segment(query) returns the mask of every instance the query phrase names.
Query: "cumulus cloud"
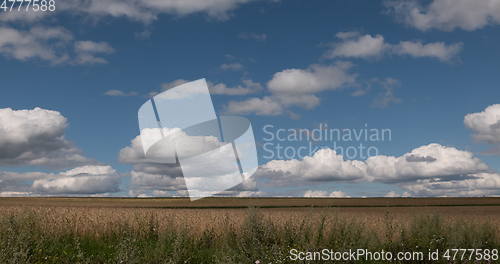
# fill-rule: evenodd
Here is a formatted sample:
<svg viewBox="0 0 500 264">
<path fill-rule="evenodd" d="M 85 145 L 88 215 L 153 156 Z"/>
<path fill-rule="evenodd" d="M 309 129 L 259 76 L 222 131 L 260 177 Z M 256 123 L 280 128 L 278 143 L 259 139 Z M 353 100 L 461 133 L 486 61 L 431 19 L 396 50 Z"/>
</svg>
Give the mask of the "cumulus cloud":
<svg viewBox="0 0 500 264">
<path fill-rule="evenodd" d="M 256 93 L 260 92 L 263 88 L 261 84 L 250 79 L 243 79 L 240 84 L 234 86 L 230 86 L 226 84 L 222 83 L 215 83 L 207 80 L 207 83 L 210 93 L 216 95 L 238 96 L 242 96 Z M 183 79 L 178 79 L 173 81 L 164 83 L 161 84 L 161 90 L 157 91 L 153 91 L 146 95 L 147 97 L 151 97 L 156 95 L 162 92 L 181 85 L 190 82 L 190 81 Z M 105 95 L 112 96 L 139 96 L 140 94 L 135 91 L 126 91 L 115 89 L 105 91 Z"/>
<path fill-rule="evenodd" d="M 484 111 L 476 113 L 467 114 L 464 119 L 465 126 L 472 130 L 474 132 L 473 137 L 477 140 L 496 144 L 500 143 L 500 104 L 496 104 L 487 107 Z"/>
<path fill-rule="evenodd" d="M 53 27 L 37 26 L 42 24 L 44 19 L 51 19 L 51 23 L 58 20 L 52 16 L 46 15 L 51 12 L 37 12 L 31 10 L 24 12 L 5 12 L 0 17 L 0 22 L 5 25 L 0 27 L 0 54 L 12 58 L 24 61 L 32 59 L 36 59 L 56 64 L 62 63 L 75 65 L 84 64 L 102 64 L 108 62 L 103 56 L 111 53 L 115 50 L 107 43 L 84 40 L 75 41 L 72 34 L 61 27 Z M 124 18 L 145 23 L 151 23 L 163 14 L 178 16 L 183 16 L 200 13 L 219 20 L 229 19 L 231 11 L 244 4 L 255 0 L 212 0 L 208 1 L 188 0 L 179 1 L 175 0 L 152 1 L 148 0 L 65 0 L 57 3 L 57 13 L 78 16 L 93 21 L 106 17 Z M 31 25 L 32 29 L 24 30 L 18 25 Z M 264 37 L 258 35 L 248 37 Z"/>
<path fill-rule="evenodd" d="M 0 139 L 0 165 L 7 166 L 24 166 L 28 165 L 35 166 L 67 167 L 89 163 L 92 162 L 82 155 L 81 151 L 65 138 L 64 131 L 68 124 L 67 119 L 58 112 L 39 108 L 35 108 L 31 110 L 15 110 L 8 108 L 0 109 L 0 133 L 2 136 Z"/>
<path fill-rule="evenodd" d="M 60 112 L 38 108 L 30 110 L 15 110 L 7 108 L 0 110 L 0 135 L 0 166 L 44 167 L 55 168 L 63 168 L 78 167 L 59 173 L 37 172 L 18 172 L 0 171 L 0 196 L 54 195 L 73 195 L 113 193 L 118 191 L 120 176 L 111 166 L 93 165 L 97 163 L 87 158 L 69 141 L 65 137 L 65 130 L 68 124 L 67 120 Z"/>
<path fill-rule="evenodd" d="M 355 81 L 356 76 L 348 71 L 352 68 L 352 64 L 347 62 L 342 62 L 331 66 L 313 65 L 306 69 L 287 69 L 274 74 L 273 78 L 269 81 L 267 85 L 270 91 L 275 94 L 301 94 L 316 93 L 328 90 L 335 90 L 340 88 Z"/>
<path fill-rule="evenodd" d="M 328 58 L 380 58 L 386 55 L 393 55 L 408 56 L 416 58 L 420 58 L 424 57 L 437 59 L 441 61 L 451 61 L 456 58 L 462 49 L 463 45 L 462 43 L 447 44 L 442 42 L 424 43 L 417 41 L 402 41 L 397 44 L 387 43 L 382 35 L 362 35 L 357 32 L 342 32 L 337 34 L 338 42 L 332 44 L 332 48 L 326 52 L 325 57 Z"/>
<path fill-rule="evenodd" d="M 140 136 L 138 136 L 132 140 L 130 145 L 122 149 L 119 154 L 119 159 L 121 163 L 133 164 L 133 170 L 130 172 L 131 182 L 129 189 L 129 195 L 134 196 L 146 196 L 150 197 L 157 196 L 188 196 L 187 188 L 185 182 L 183 173 L 179 164 L 168 164 L 162 163 L 158 156 L 153 155 L 146 157 L 144 153 Z M 255 178 L 245 178 L 243 183 L 219 194 L 219 196 L 254 196 L 262 194 L 257 190 Z M 219 170 L 222 164 L 214 164 L 212 171 Z M 207 166 L 202 169 L 207 171 Z"/>
<path fill-rule="evenodd" d="M 348 196 L 345 192 L 341 191 L 336 191 L 330 192 L 330 193 L 326 191 L 321 191 L 309 190 L 304 193 L 304 197 L 313 198 L 324 198 L 328 197 L 333 198 L 348 198 L 351 196 Z"/>
<path fill-rule="evenodd" d="M 5 196 L 62 195 L 80 195 L 103 194 L 113 193 L 119 191 L 120 176 L 112 167 L 99 165 L 89 165 L 79 167 L 66 171 L 58 173 L 32 172 L 25 172 L 21 173 L 0 171 L 0 195 Z"/>
<path fill-rule="evenodd" d="M 267 85 L 270 94 L 263 97 L 255 97 L 240 101 L 230 101 L 225 108 L 227 112 L 236 114 L 277 115 L 288 114 L 292 117 L 298 116 L 289 109 L 296 107 L 307 109 L 312 109 L 320 104 L 319 93 L 326 91 L 337 90 L 342 88 L 359 86 L 357 82 L 357 74 L 351 72 L 353 65 L 348 62 L 338 62 L 332 65 L 324 65 L 314 64 L 305 69 L 288 69 L 275 73 Z M 440 42 L 424 43 L 417 41 L 403 41 L 397 44 L 387 43 L 382 35 L 362 35 L 358 32 L 341 32 L 337 34 L 338 42 L 333 44 L 330 50 L 325 53 L 325 58 L 379 58 L 385 55 L 393 55 L 408 56 L 418 58 L 424 57 L 437 59 L 446 62 L 455 60 L 463 47 L 462 43 L 448 44 Z M 400 103 L 401 99 L 396 96 L 394 91 L 398 82 L 394 79 L 388 78 L 379 82 L 383 90 L 371 105 L 380 108 L 384 108 L 392 104 Z M 353 95 L 362 95 L 367 91 L 359 88 Z"/>
<path fill-rule="evenodd" d="M 114 50 L 108 43 L 104 42 L 82 41 L 77 41 L 75 44 L 76 59 L 75 62 L 79 64 L 104 64 L 108 61 L 101 57 L 98 57 L 98 54 L 109 54 L 114 52 Z"/>
<path fill-rule="evenodd" d="M 111 193 L 119 191 L 120 176 L 118 174 L 111 166 L 83 166 L 55 175 L 51 175 L 42 179 L 35 180 L 32 185 L 32 189 L 34 193 L 50 195 L 71 194 L 86 194 Z"/>
<path fill-rule="evenodd" d="M 1 16 L 0 17 L 0 22 L 24 22 L 31 23 L 36 22 L 47 16 L 49 12 L 37 12 L 30 10 L 26 11 L 20 12 L 3 12 Z"/>
<path fill-rule="evenodd" d="M 361 36 L 358 32 L 341 32 L 336 35 L 342 41 L 333 44 L 333 48 L 328 51 L 325 55 L 328 58 L 336 58 L 340 57 L 357 58 L 378 57 L 382 55 L 389 48 L 385 41 L 384 37 L 380 35 L 370 36 L 372 35 L 365 35 Z"/>
<path fill-rule="evenodd" d="M 280 115 L 284 113 L 290 113 L 288 109 L 292 107 L 298 107 L 307 109 L 311 109 L 319 105 L 320 101 L 316 94 L 330 90 L 337 90 L 352 85 L 356 82 L 356 74 L 349 72 L 353 65 L 344 61 L 333 65 L 312 65 L 306 69 L 288 69 L 274 74 L 273 78 L 267 83 L 268 90 L 272 93 L 268 96 L 251 98 L 241 101 L 230 101 L 226 107 L 226 111 L 230 113 L 239 114 L 274 115 Z"/>
<path fill-rule="evenodd" d="M 415 149 L 400 156 L 373 156 L 364 161 L 352 160 L 346 160 L 331 149 L 323 149 L 310 156 L 305 157 L 299 160 L 273 160 L 263 165 L 258 173 L 259 177 L 263 177 L 270 180 L 271 184 L 279 186 L 294 184 L 303 184 L 307 182 L 329 181 L 344 182 L 378 182 L 397 185 L 409 191 L 415 195 L 450 195 L 455 191 L 456 195 L 464 195 L 476 193 L 476 195 L 500 192 L 498 188 L 498 174 L 492 172 L 488 166 L 469 152 L 436 144 L 430 144 Z"/>
<path fill-rule="evenodd" d="M 73 35 L 68 31 L 61 27 L 51 27 L 35 26 L 28 30 L 20 30 L 6 26 L 0 26 L 0 34 L 2 37 L 0 40 L 0 54 L 7 57 L 23 61 L 32 60 L 40 60 L 49 62 L 53 64 L 85 64 L 106 63 L 106 60 L 96 55 L 105 54 L 111 53 L 114 50 L 106 42 L 79 41 L 75 41 Z"/>
<path fill-rule="evenodd" d="M 234 87 L 230 87 L 223 83 L 219 83 L 215 84 L 211 82 L 208 82 L 210 92 L 213 94 L 228 95 L 246 95 L 256 93 L 262 90 L 262 85 L 249 79 L 244 79 L 241 84 Z"/>
<path fill-rule="evenodd" d="M 249 79 L 243 79 L 239 85 L 235 86 L 229 86 L 223 83 L 215 83 L 207 80 L 207 84 L 211 94 L 223 95 L 236 96 L 246 95 L 256 93 L 262 90 L 262 85 Z M 180 79 L 165 83 L 161 84 L 162 92 L 172 88 L 190 82 L 187 80 Z M 154 95 L 159 92 L 153 92 L 149 95 Z"/>
<path fill-rule="evenodd" d="M 306 109 L 311 109 L 319 105 L 320 99 L 314 95 L 283 95 L 279 96 L 252 97 L 242 101 L 230 101 L 226 107 L 225 111 L 232 114 L 254 114 L 260 116 L 275 116 L 287 113 L 292 117 L 294 116 L 293 112 L 286 110 L 290 107 L 297 106 Z"/>
<path fill-rule="evenodd" d="M 149 23 L 157 19 L 158 15 L 167 14 L 177 16 L 183 16 L 200 13 L 205 14 L 212 18 L 220 20 L 227 20 L 230 16 L 230 12 L 240 6 L 254 0 L 213 0 L 209 1 L 187 0 L 177 1 L 179 0 L 164 0 L 160 1 L 142 0 L 66 0 L 57 3 L 57 11 L 60 13 L 69 13 L 94 18 L 109 17 L 124 18 L 145 23 Z M 12 12 L 0 17 L 0 21 L 15 22 L 36 22 L 47 17 L 46 12 Z"/>
<path fill-rule="evenodd" d="M 484 0 L 480 1 L 458 0 L 432 0 L 428 5 L 423 5 L 417 1 L 396 0 L 398 1 L 387 1 L 386 5 L 400 20 L 409 25 L 423 31 L 434 29 L 446 31 L 451 31 L 456 29 L 460 29 L 470 31 L 479 29 L 489 25 L 495 25 L 500 23 L 500 0 Z"/>
<path fill-rule="evenodd" d="M 180 129 L 177 128 L 173 129 L 162 128 L 164 129 L 152 128 L 147 128 L 141 130 L 141 135 L 133 139 L 130 146 L 123 148 L 120 152 L 120 161 L 127 163 L 135 163 L 145 161 L 144 151 L 148 152 L 148 162 L 156 162 L 163 163 L 166 161 L 170 161 L 174 162 L 177 158 L 186 158 L 195 156 L 218 148 L 224 145 L 226 145 L 215 136 L 190 136 Z M 144 149 L 142 148 L 143 144 L 148 147 Z"/>
<path fill-rule="evenodd" d="M 130 145 L 120 150 L 119 155 L 119 160 L 120 162 L 133 165 L 133 169 L 130 173 L 131 181 L 129 188 L 129 195 L 132 196 L 186 196 L 185 192 L 187 191 L 180 166 L 177 164 L 160 164 L 157 160 L 146 157 L 143 150 L 141 137 L 137 136 L 132 140 Z"/>
<path fill-rule="evenodd" d="M 425 57 L 434 58 L 438 59 L 442 61 L 450 61 L 457 57 L 461 50 L 462 50 L 463 44 L 461 43 L 448 44 L 441 42 L 430 43 L 424 44 L 420 42 L 402 41 L 397 46 L 393 46 L 393 50 L 394 54 L 403 55 L 407 55 L 416 58 Z"/>
<path fill-rule="evenodd" d="M 213 0 L 209 1 L 187 0 L 177 1 L 179 0 L 164 0 L 160 1 L 142 0 L 66 0 L 57 3 L 57 11 L 61 13 L 70 13 L 92 18 L 109 17 L 121 17 L 145 23 L 149 23 L 157 19 L 158 15 L 165 14 L 179 16 L 183 16 L 200 13 L 205 14 L 212 18 L 220 20 L 224 20 L 230 18 L 230 12 L 241 5 L 253 1 L 251 0 Z M 23 14 L 10 14 L 4 17 L 0 17 L 2 21 L 17 22 L 21 21 L 28 22 L 35 22 L 46 17 L 45 12 L 23 12 Z"/>
<path fill-rule="evenodd" d="M 403 194 L 398 194 L 398 193 L 394 191 L 391 191 L 387 193 L 383 196 L 389 198 L 409 197 L 412 195 L 408 192 L 404 192 Z"/>
<path fill-rule="evenodd" d="M 23 61 L 31 59 L 38 59 L 55 63 L 61 63 L 69 60 L 69 56 L 64 49 L 60 50 L 56 49 L 55 47 L 67 45 L 73 38 L 71 33 L 64 29 L 59 27 L 55 28 L 39 27 L 34 27 L 27 31 L 18 30 L 13 28 L 3 26 L 5 27 L 0 27 L 0 34 L 2 37 L 0 40 L 0 54 L 12 58 Z"/>
<path fill-rule="evenodd" d="M 167 174 L 168 168 L 158 173 L 148 173 L 144 171 L 134 169 L 130 174 L 131 176 L 131 181 L 129 189 L 129 194 L 132 196 L 146 195 L 151 196 L 187 196 L 185 183 L 182 174 Z M 151 167 L 155 165 L 150 165 Z M 156 165 L 155 167 L 160 167 Z"/>
<path fill-rule="evenodd" d="M 365 177 L 366 169 L 366 165 L 363 161 L 351 160 L 347 161 L 340 155 L 331 149 L 321 149 L 311 156 L 307 156 L 300 160 L 274 160 L 269 162 L 262 167 L 266 174 L 266 177 L 271 179 L 277 183 L 281 184 L 281 181 L 288 182 L 313 181 L 353 181 L 362 179 Z"/>
<path fill-rule="evenodd" d="M 244 197 L 263 197 L 267 194 L 265 192 L 259 191 L 241 191 L 237 193 L 229 195 L 229 196 Z"/>
<path fill-rule="evenodd" d="M 46 173 L 40 172 L 24 172 L 22 173 L 18 172 L 0 171 L 0 193 L 4 196 L 19 196 L 30 195 L 32 192 L 32 182 L 37 179 L 42 179 L 51 175 Z"/>
<path fill-rule="evenodd" d="M 500 174 L 496 173 L 487 173 L 482 173 L 470 174 L 466 179 L 460 179 L 444 181 L 440 179 L 426 179 L 413 182 L 404 183 L 400 186 L 408 190 L 416 196 L 462 196 L 466 197 L 475 196 L 500 196 Z"/>
<path fill-rule="evenodd" d="M 0 197 L 26 197 L 31 195 L 31 193 L 29 192 L 15 192 L 8 191 L 4 192 L 0 192 Z"/>
<path fill-rule="evenodd" d="M 226 111 L 232 114 L 252 114 L 270 116 L 277 115 L 281 115 L 284 111 L 284 106 L 277 101 L 268 96 L 261 98 L 254 97 L 247 99 L 243 101 L 230 101 L 226 107 Z"/>
<path fill-rule="evenodd" d="M 131 181 L 129 188 L 129 195 L 136 197 L 142 196 L 153 197 L 188 197 L 189 195 L 182 172 L 179 165 L 155 164 L 152 163 L 148 164 L 136 164 L 130 173 Z M 264 193 L 257 190 L 255 179 L 250 177 L 249 179 L 245 179 L 243 183 L 230 189 L 213 195 L 217 196 L 246 197 L 251 197 L 260 196 Z"/>
<path fill-rule="evenodd" d="M 366 176 L 368 180 L 390 183 L 396 182 L 411 181 L 428 178 L 432 178 L 449 179 L 459 177 L 463 177 L 470 174 L 488 171 L 488 166 L 469 152 L 456 149 L 457 148 L 443 146 L 438 144 L 429 144 L 431 145 L 422 146 L 411 151 L 399 157 L 387 156 L 376 156 L 368 158 L 365 162 L 367 166 Z"/>
</svg>

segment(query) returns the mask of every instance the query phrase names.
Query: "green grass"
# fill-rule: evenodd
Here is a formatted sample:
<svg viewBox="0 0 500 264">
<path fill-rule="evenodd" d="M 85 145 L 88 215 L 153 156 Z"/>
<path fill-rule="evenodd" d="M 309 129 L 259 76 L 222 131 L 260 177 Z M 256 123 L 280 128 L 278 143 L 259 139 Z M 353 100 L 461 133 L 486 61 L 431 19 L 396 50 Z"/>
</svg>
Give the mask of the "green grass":
<svg viewBox="0 0 500 264">
<path fill-rule="evenodd" d="M 28 210 L 21 213 L 0 216 L 0 263 L 192 263 L 255 263 L 256 259 L 263 263 L 303 263 L 289 260 L 289 250 L 293 248 L 306 251 L 320 250 L 326 248 L 338 251 L 361 248 L 366 248 L 371 250 L 402 251 L 457 248 L 500 248 L 497 226 L 486 223 L 478 224 L 458 220 L 446 222 L 438 216 L 433 215 L 416 217 L 403 226 L 394 222 L 388 213 L 380 230 L 370 230 L 361 222 L 332 215 L 312 219 L 290 220 L 283 222 L 271 221 L 262 216 L 258 209 L 248 209 L 248 214 L 241 225 L 235 225 L 229 221 L 220 224 L 218 228 L 208 228 L 200 232 L 193 232 L 188 228 L 183 228 L 172 224 L 170 228 L 160 230 L 158 221 L 171 221 L 153 215 L 140 219 L 132 218 L 117 223 L 106 230 L 92 234 L 81 234 L 70 228 L 57 232 L 44 228 L 40 221 L 46 219 Z M 129 221 L 139 221 L 140 225 L 134 225 Z"/>
</svg>

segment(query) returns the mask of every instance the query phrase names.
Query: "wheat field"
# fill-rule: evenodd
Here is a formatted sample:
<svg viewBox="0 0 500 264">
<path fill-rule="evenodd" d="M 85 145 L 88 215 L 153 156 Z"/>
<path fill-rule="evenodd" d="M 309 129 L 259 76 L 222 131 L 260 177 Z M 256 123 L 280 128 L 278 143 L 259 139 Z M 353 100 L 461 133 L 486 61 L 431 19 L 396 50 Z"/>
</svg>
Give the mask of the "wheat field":
<svg viewBox="0 0 500 264">
<path fill-rule="evenodd" d="M 411 250 L 417 248 L 441 249 L 454 248 L 500 248 L 500 199 L 493 198 L 399 199 L 376 198 L 372 199 L 278 199 L 267 198 L 255 199 L 213 198 L 190 202 L 184 199 L 125 199 L 85 198 L 1 198 L 0 203 L 0 263 L 256 263 L 301 263 L 289 259 L 288 253 L 291 247 L 306 250 L 326 248 L 337 250 L 359 248 L 394 250 Z"/>
</svg>

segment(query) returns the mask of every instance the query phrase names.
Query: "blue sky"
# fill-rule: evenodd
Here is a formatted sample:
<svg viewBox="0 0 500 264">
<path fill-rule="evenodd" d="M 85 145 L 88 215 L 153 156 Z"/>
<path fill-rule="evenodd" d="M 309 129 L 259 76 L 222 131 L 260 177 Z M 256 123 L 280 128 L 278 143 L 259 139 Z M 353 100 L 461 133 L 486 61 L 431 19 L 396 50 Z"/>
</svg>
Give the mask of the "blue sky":
<svg viewBox="0 0 500 264">
<path fill-rule="evenodd" d="M 279 128 L 317 128 L 321 123 L 337 128 L 388 128 L 392 130 L 392 141 L 375 144 L 381 155 L 401 157 L 415 149 L 433 143 L 465 153 L 469 153 L 486 165 L 456 171 L 450 164 L 460 167 L 461 159 L 442 160 L 442 172 L 415 174 L 419 181 L 442 182 L 452 174 L 480 180 L 479 173 L 490 173 L 495 184 L 500 166 L 497 152 L 485 155 L 485 151 L 498 148 L 498 140 L 481 137 L 485 129 L 464 125 L 464 116 L 481 112 L 497 103 L 500 93 L 498 88 L 500 63 L 499 1 L 490 0 L 492 7 L 479 7 L 478 18 L 470 19 L 466 11 L 454 13 L 452 19 L 446 20 L 445 10 L 439 9 L 451 1 L 435 0 L 419 5 L 413 2 L 299 0 L 267 1 L 241 1 L 221 0 L 199 8 L 194 0 L 180 7 L 165 1 L 164 5 L 157 7 L 126 1 L 121 3 L 140 13 L 115 13 L 115 1 L 105 1 L 102 7 L 84 6 L 83 1 L 73 1 L 52 13 L 30 20 L 27 14 L 0 14 L 0 66 L 2 70 L 2 93 L 0 107 L 18 110 L 40 108 L 57 111 L 66 118 L 69 126 L 64 129 L 64 137 L 90 159 L 112 167 L 120 176 L 120 192 L 103 192 L 110 195 L 140 195 L 140 191 L 130 193 L 130 170 L 138 172 L 137 163 L 127 164 L 119 160 L 119 153 L 138 135 L 137 110 L 152 92 L 159 92 L 164 84 L 179 80 L 193 80 L 205 78 L 212 83 L 234 88 L 248 80 L 261 87 L 257 92 L 241 95 L 216 94 L 212 96 L 218 113 L 244 115 L 252 121 L 257 142 L 262 145 L 264 125 L 272 124 Z M 497 184 L 480 191 L 473 184 L 465 188 L 438 192 L 432 189 L 419 193 L 414 187 L 423 182 L 405 185 L 406 181 L 372 180 L 377 177 L 363 172 L 364 177 L 342 177 L 320 182 L 309 179 L 297 179 L 300 184 L 287 186 L 268 184 L 277 178 L 262 176 L 263 185 L 248 191 L 268 195 L 285 195 L 302 196 L 306 191 L 320 197 L 338 191 L 351 196 L 382 196 L 392 191 L 397 195 L 500 195 Z M 355 79 L 336 85 L 325 84 L 311 93 L 306 86 L 300 93 L 278 92 L 288 88 L 277 80 L 274 90 L 269 84 L 280 73 L 292 69 L 314 73 L 313 67 L 338 67 L 339 63 L 351 65 L 343 72 Z M 280 113 L 264 114 L 249 109 L 243 110 L 237 107 L 251 98 L 262 99 L 267 97 L 281 107 Z M 59 172 L 70 168 L 55 168 L 51 166 L 1 162 L 3 172 Z M 284 177 L 299 173 L 293 170 L 279 169 L 260 156 L 263 170 Z M 311 95 L 320 100 L 309 107 L 285 103 L 283 98 L 302 98 Z M 47 31 L 55 28 L 62 33 L 48 42 L 31 31 L 37 27 Z M 28 51 L 24 58 L 13 47 L 26 45 L 26 49 L 54 50 L 57 55 L 49 58 L 41 51 Z M 1 191 L 37 194 L 46 194 L 42 190 L 12 189 L 5 187 Z M 354 45 L 364 37 L 383 46 Z M 411 17 L 410 9 L 419 10 L 426 19 Z M 29 40 L 9 39 L 13 30 Z M 120 91 L 129 96 L 110 96 L 109 90 Z M 87 41 L 88 48 L 76 48 L 80 41 Z M 419 46 L 402 47 L 403 40 Z M 46 182 L 53 183 L 58 176 L 52 174 Z M 335 76 L 329 76 L 326 82 L 335 82 Z M 341 32 L 350 32 L 350 37 L 342 37 Z M 304 143 L 287 142 L 293 147 Z M 460 180 L 450 179 L 453 184 L 461 184 Z M 170 187 L 155 193 L 165 194 Z M 493 132 L 495 123 L 488 118 Z M 500 118 L 492 109 L 493 118 Z M 73 194 L 63 191 L 55 194 Z M 232 103 L 236 108 L 227 108 Z"/>
</svg>

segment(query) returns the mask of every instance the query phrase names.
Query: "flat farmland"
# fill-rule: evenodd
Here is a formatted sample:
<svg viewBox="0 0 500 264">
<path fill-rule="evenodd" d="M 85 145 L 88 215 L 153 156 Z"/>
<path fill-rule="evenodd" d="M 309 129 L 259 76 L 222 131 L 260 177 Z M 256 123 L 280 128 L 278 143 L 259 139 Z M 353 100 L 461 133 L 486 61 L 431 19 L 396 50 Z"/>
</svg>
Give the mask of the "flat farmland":
<svg viewBox="0 0 500 264">
<path fill-rule="evenodd" d="M 26 198 L 0 198 L 0 206 L 4 207 L 11 206 L 54 207 L 101 207 L 124 208 L 193 208 L 201 209 L 206 208 L 246 208 L 250 207 L 269 208 L 317 207 L 323 208 L 328 207 L 418 207 L 436 206 L 440 207 L 453 206 L 500 206 L 500 197 L 488 198 L 490 197 L 478 198 L 208 198 L 192 201 L 186 198 L 72 198 L 62 197 L 40 198 Z"/>
<path fill-rule="evenodd" d="M 471 248 L 498 249 L 500 245 L 500 198 L 252 198 L 208 198 L 192 202 L 183 198 L 0 198 L 0 263 L 255 263 L 258 259 L 262 263 L 297 263 L 289 259 L 289 249 L 309 250 L 326 248 L 340 250 L 363 248 L 378 250 L 404 251 L 419 248 L 444 250 L 448 248 Z M 319 261 L 298 263 L 324 263 Z"/>
</svg>

